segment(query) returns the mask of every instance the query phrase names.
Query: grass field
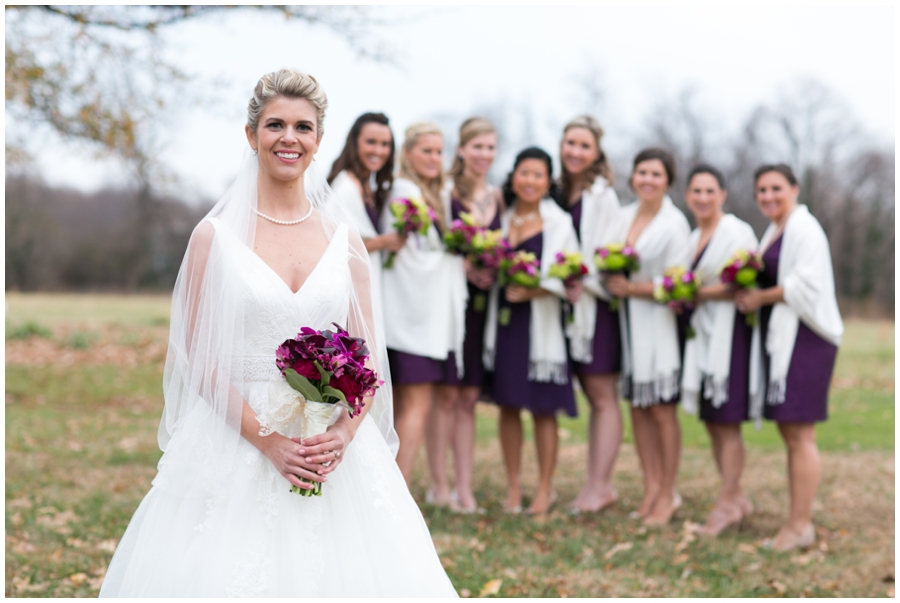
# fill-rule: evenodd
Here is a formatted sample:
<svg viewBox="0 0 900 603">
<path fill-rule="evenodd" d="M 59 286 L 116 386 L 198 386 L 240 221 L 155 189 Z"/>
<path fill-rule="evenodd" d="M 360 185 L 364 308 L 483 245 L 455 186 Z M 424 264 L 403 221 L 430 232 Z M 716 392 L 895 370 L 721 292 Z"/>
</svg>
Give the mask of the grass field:
<svg viewBox="0 0 900 603">
<path fill-rule="evenodd" d="M 690 525 L 701 522 L 714 500 L 718 484 L 703 428 L 694 417 L 682 416 L 685 446 L 678 485 L 686 503 L 669 528 L 649 532 L 627 516 L 641 499 L 640 473 L 627 429 L 614 480 L 621 496 L 618 505 L 606 513 L 572 517 L 558 510 L 539 520 L 503 514 L 499 509 L 504 489 L 494 407 L 480 404 L 476 456 L 476 494 L 488 513 L 482 516 L 460 516 L 427 505 L 422 508 L 448 575 L 463 596 L 886 596 L 894 593 L 894 323 L 849 321 L 831 391 L 830 420 L 818 428 L 824 475 L 816 503 L 817 547 L 804 552 L 773 553 L 758 547 L 784 520 L 787 504 L 783 448 L 771 424 L 759 431 L 745 425 L 749 456 L 743 484 L 758 509 L 740 528 L 712 541 L 694 539 Z M 169 302 L 167 297 L 7 295 L 6 335 L 6 596 L 95 596 L 110 558 L 136 506 L 149 488 L 158 458 L 156 431 L 162 405 L 161 380 Z M 556 483 L 562 502 L 577 494 L 585 467 L 585 412 L 579 418 L 561 420 L 562 445 Z M 536 483 L 536 464 L 530 445 L 526 449 L 524 484 Z M 412 493 L 422 501 L 428 478 L 421 458 Z"/>
</svg>

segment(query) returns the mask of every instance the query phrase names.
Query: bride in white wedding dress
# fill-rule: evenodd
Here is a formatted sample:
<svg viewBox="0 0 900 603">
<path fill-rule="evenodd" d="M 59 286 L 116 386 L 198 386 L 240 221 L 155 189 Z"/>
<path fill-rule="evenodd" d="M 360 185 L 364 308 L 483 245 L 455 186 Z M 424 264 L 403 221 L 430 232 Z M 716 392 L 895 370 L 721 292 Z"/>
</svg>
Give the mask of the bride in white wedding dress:
<svg viewBox="0 0 900 603">
<path fill-rule="evenodd" d="M 254 155 L 248 156 L 234 185 L 195 230 L 175 286 L 164 382 L 165 407 L 158 437 L 164 453 L 151 489 L 135 513 L 110 564 L 99 595 L 152 597 L 209 596 L 419 596 L 456 597 L 455 591 L 441 565 L 425 523 L 394 460 L 398 442 L 392 427 L 390 379 L 381 329 L 376 325 L 369 290 L 368 254 L 358 234 L 340 220 L 340 208 L 330 206 L 324 188 L 311 184 L 308 169 L 321 140 L 326 98 L 314 77 L 285 69 L 262 77 L 248 108 L 247 137 Z M 282 378 L 275 366 L 275 348 L 306 326 L 322 331 L 335 322 L 369 343 L 372 367 L 385 382 L 355 419 L 338 406 L 325 434 L 300 441 L 302 417 L 294 419 L 279 411 L 276 396 L 269 397 L 270 383 Z M 290 486 L 313 487 L 301 478 L 324 482 L 322 497 L 303 497 L 289 492 Z"/>
</svg>

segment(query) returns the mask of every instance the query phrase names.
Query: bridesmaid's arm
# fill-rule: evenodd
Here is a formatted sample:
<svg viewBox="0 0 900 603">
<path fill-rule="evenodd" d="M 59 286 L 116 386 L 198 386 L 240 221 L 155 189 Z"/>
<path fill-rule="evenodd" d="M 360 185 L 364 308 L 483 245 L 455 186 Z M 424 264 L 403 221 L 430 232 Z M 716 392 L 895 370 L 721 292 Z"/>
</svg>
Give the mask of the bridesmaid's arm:
<svg viewBox="0 0 900 603">
<path fill-rule="evenodd" d="M 638 283 L 633 283 L 623 275 L 619 274 L 613 274 L 606 276 L 605 286 L 611 295 L 621 298 L 634 297 L 646 299 L 653 299 L 653 293 L 654 287 L 652 282 Z"/>
<path fill-rule="evenodd" d="M 385 249 L 394 252 L 399 251 L 406 243 L 407 237 L 395 232 L 391 232 L 367 239 L 363 240 L 366 250 L 370 252 Z"/>
<path fill-rule="evenodd" d="M 764 306 L 769 306 L 785 302 L 783 286 L 776 286 L 765 289 L 758 289 L 740 290 L 735 293 L 735 302 L 738 310 L 743 313 L 750 313 L 755 311 Z"/>
<path fill-rule="evenodd" d="M 548 295 L 553 295 L 553 293 L 540 287 L 525 287 L 518 285 L 508 285 L 505 290 L 505 296 L 507 300 L 512 303 L 518 303 L 527 301 Z"/>
<path fill-rule="evenodd" d="M 735 291 L 727 285 L 722 283 L 719 283 L 714 285 L 702 286 L 699 289 L 697 295 L 697 301 L 701 303 L 705 301 L 731 301 L 734 299 Z"/>
</svg>

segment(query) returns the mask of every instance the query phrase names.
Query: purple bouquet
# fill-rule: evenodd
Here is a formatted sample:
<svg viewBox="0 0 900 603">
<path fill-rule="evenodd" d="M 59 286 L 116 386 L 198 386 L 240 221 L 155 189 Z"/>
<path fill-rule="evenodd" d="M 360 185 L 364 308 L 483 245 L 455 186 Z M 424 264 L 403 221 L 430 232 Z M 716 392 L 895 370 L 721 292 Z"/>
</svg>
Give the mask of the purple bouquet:
<svg viewBox="0 0 900 603">
<path fill-rule="evenodd" d="M 304 326 L 296 337 L 285 341 L 276 349 L 276 365 L 291 388 L 301 395 L 305 419 L 304 439 L 322 433 L 326 430 L 335 404 L 346 407 L 351 417 L 357 416 L 364 406 L 364 397 L 373 395 L 378 387 L 383 384 L 375 372 L 365 366 L 370 354 L 364 339 L 353 337 L 336 323 L 332 323 L 337 328 L 336 332 L 330 330 L 318 331 Z M 321 483 L 315 482 L 316 488 L 309 491 L 292 486 L 291 491 L 306 496 L 321 495 Z"/>
</svg>

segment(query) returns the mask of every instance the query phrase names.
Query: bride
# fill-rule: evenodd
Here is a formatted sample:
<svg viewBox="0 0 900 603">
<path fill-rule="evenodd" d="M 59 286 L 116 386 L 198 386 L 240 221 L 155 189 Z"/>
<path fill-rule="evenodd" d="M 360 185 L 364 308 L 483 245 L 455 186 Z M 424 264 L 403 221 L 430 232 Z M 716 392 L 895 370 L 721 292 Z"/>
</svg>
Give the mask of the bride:
<svg viewBox="0 0 900 603">
<path fill-rule="evenodd" d="M 367 255 L 362 239 L 340 219 L 340 209 L 325 201 L 324 185 L 316 187 L 307 171 L 321 142 L 326 96 L 313 76 L 285 69 L 261 77 L 248 107 L 247 138 L 252 149 L 232 187 L 195 229 L 175 285 L 164 384 L 165 408 L 158 432 L 163 453 L 153 486 L 135 513 L 111 562 L 100 596 L 310 596 L 457 596 L 438 558 L 425 523 L 394 460 L 398 444 L 393 428 L 389 369 L 381 329 L 374 324 Z M 306 326 L 322 331 L 335 322 L 368 342 L 373 368 L 384 382 L 355 419 L 337 405 L 326 433 L 300 441 L 302 417 L 291 419 L 268 392 L 282 379 L 275 365 L 275 348 Z M 309 489 L 313 484 L 300 478 L 324 483 L 321 497 L 303 497 L 288 491 L 291 485 Z"/>
</svg>

